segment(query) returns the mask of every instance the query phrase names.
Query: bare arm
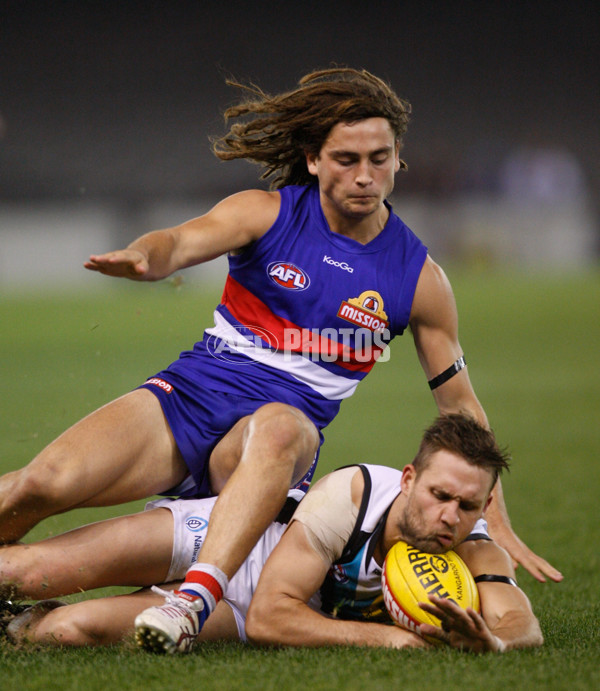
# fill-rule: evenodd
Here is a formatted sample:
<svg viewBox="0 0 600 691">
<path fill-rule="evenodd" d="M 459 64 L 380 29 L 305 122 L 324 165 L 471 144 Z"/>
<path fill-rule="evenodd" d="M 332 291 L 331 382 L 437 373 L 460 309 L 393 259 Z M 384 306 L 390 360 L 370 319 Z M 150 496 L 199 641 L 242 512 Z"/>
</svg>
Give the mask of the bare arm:
<svg viewBox="0 0 600 691">
<path fill-rule="evenodd" d="M 428 257 L 419 278 L 411 312 L 410 325 L 418 357 L 426 376 L 429 381 L 450 367 L 463 353 L 458 338 L 458 315 L 455 300 L 449 281 L 440 267 Z M 470 414 L 484 426 L 488 426 L 487 417 L 475 394 L 468 376 L 468 369 L 464 368 L 446 382 L 433 390 L 433 396 L 440 413 L 464 412 Z"/>
<path fill-rule="evenodd" d="M 458 338 L 458 317 L 456 305 L 450 283 L 441 268 L 428 257 L 419 279 L 411 313 L 410 324 L 418 356 L 428 381 L 449 368 L 463 353 Z M 530 550 L 514 532 L 511 527 L 503 496 L 501 483 L 497 482 L 492 494 L 494 498 L 486 513 L 491 536 L 510 553 L 515 562 L 523 565 L 537 580 L 544 581 L 546 576 L 555 581 L 562 581 L 562 574 L 542 558 Z M 440 413 L 463 412 L 471 415 L 483 425 L 488 426 L 487 417 L 475 394 L 465 367 L 450 379 L 433 390 L 433 395 Z"/>
<path fill-rule="evenodd" d="M 307 603 L 321 585 L 330 566 L 311 545 L 305 533 L 306 527 L 298 522 L 293 522 L 269 558 L 263 570 L 247 616 L 246 631 L 249 640 L 259 645 L 286 645 L 314 647 L 332 645 L 351 645 L 398 648 L 428 646 L 417 636 L 394 625 L 348 621 L 330 618 L 311 609 Z"/>
<path fill-rule="evenodd" d="M 543 645 L 543 638 L 539 625 L 526 595 L 516 586 L 500 582 L 482 582 L 478 584 L 481 607 L 481 615 L 471 609 L 465 611 L 450 601 L 431 597 L 431 604 L 422 604 L 423 608 L 442 620 L 445 630 L 430 626 L 422 626 L 422 633 L 439 639 L 454 647 L 475 652 L 501 652 L 516 648 L 537 647 Z M 484 574 L 514 577 L 511 560 L 507 552 L 493 542 L 476 541 L 464 543 L 457 550 L 469 567 L 474 576 Z"/>
<path fill-rule="evenodd" d="M 84 267 L 107 275 L 141 281 L 150 281 L 162 279 L 181 269 L 211 260 L 227 252 L 239 249 L 260 238 L 276 220 L 280 204 L 279 193 L 256 190 L 249 190 L 229 197 L 222 201 L 206 214 L 177 226 L 148 233 L 135 240 L 127 248 L 100 255 L 91 255 Z"/>
</svg>

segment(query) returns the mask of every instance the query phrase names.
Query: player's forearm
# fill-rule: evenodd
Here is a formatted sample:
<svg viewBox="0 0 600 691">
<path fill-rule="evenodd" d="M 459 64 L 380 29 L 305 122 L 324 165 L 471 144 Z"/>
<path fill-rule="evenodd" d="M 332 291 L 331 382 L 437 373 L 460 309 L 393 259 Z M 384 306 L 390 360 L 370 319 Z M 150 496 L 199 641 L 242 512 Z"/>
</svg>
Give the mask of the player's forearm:
<svg viewBox="0 0 600 691">
<path fill-rule="evenodd" d="M 440 414 L 451 414 L 460 413 L 472 416 L 482 427 L 489 428 L 489 424 L 487 416 L 473 390 L 467 377 L 466 370 L 462 370 L 459 374 L 438 388 L 434 389 L 432 393 Z"/>
<path fill-rule="evenodd" d="M 491 536 L 494 537 L 500 532 L 504 530 L 511 530 L 511 525 L 504 499 L 501 481 L 499 478 L 492 492 L 493 499 L 489 505 L 485 513 L 485 517 L 488 522 Z"/>
<path fill-rule="evenodd" d="M 307 605 L 303 605 L 267 612 L 250 611 L 246 624 L 246 632 L 250 641 L 257 645 L 278 645 L 308 647 L 316 647 L 340 645 L 348 645 L 374 647 L 391 647 L 395 648 L 428 646 L 426 642 L 413 633 L 392 625 L 339 620 L 330 618 L 313 611 Z"/>
<path fill-rule="evenodd" d="M 146 234 L 135 240 L 129 245 L 127 249 L 139 252 L 145 257 L 148 263 L 148 270 L 140 279 L 150 281 L 159 280 L 168 276 L 180 268 L 177 258 L 176 245 L 176 237 L 171 229 L 154 231 Z"/>
</svg>

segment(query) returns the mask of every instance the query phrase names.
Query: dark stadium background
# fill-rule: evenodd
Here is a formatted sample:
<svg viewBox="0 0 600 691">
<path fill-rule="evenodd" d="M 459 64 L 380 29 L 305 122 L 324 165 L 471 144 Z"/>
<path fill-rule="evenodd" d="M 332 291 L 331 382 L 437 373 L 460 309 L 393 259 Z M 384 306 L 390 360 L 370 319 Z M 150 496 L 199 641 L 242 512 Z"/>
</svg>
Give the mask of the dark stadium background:
<svg viewBox="0 0 600 691">
<path fill-rule="evenodd" d="M 591 2 L 404 2 L 346 3 L 305 0 L 301 3 L 264 1 L 92 2 L 5 0 L 0 11 L 0 111 L 2 118 L 0 149 L 0 200 L 112 196 L 133 202 L 160 195 L 223 194 L 256 181 L 254 171 L 244 164 L 222 166 L 211 156 L 207 136 L 222 132 L 221 110 L 236 97 L 223 83 L 227 75 L 258 82 L 267 92 L 290 88 L 303 73 L 335 62 L 369 69 L 392 82 L 399 94 L 411 101 L 414 113 L 404 153 L 413 171 L 401 182 L 411 191 L 450 192 L 460 185 L 493 185 L 496 166 L 513 146 L 533 143 L 562 145 L 578 158 L 591 191 L 599 188 L 598 94 L 600 63 L 597 14 Z"/>
</svg>

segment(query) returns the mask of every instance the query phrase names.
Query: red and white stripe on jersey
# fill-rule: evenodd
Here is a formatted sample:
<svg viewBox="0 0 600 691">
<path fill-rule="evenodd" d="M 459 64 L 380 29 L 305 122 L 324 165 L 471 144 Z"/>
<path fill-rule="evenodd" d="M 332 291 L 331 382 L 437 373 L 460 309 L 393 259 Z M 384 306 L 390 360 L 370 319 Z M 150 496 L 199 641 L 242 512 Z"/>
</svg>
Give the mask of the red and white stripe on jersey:
<svg viewBox="0 0 600 691">
<path fill-rule="evenodd" d="M 294 378 L 312 389 L 328 400 L 338 400 L 351 397 L 361 379 L 353 379 L 338 375 L 302 356 L 294 353 L 273 350 L 258 347 L 250 340 L 246 338 L 217 311 L 214 312 L 215 326 L 206 330 L 206 333 L 225 342 L 230 350 L 234 351 L 255 361 L 263 363 L 273 369 L 286 372 Z"/>
<path fill-rule="evenodd" d="M 268 344 L 284 351 L 318 359 L 320 355 L 326 358 L 325 362 L 332 362 L 350 372 L 359 372 L 365 375 L 369 372 L 384 350 L 379 345 L 373 344 L 359 356 L 355 350 L 347 345 L 320 334 L 316 334 L 310 329 L 303 328 L 286 319 L 274 314 L 266 304 L 229 275 L 226 282 L 221 302 L 238 322 L 263 339 L 266 331 L 273 335 L 276 342 Z"/>
</svg>

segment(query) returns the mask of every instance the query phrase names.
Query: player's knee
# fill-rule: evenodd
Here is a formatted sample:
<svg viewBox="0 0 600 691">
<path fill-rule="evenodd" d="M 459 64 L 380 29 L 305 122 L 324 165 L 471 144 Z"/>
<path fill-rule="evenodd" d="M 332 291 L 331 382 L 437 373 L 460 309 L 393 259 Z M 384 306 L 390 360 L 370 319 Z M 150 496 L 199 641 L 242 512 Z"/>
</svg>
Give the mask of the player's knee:
<svg viewBox="0 0 600 691">
<path fill-rule="evenodd" d="M 22 598 L 40 599 L 49 596 L 52 589 L 53 575 L 52 568 L 47 565 L 44 560 L 37 557 L 37 552 L 34 545 L 14 545 L 0 549 L 0 596 L 5 599 Z"/>
<path fill-rule="evenodd" d="M 25 553 L 21 547 L 13 546 L 7 546 L 0 549 L 0 598 L 10 600 L 15 597 L 23 595 L 23 586 L 26 579 L 28 580 L 33 576 L 27 568 L 32 565 L 28 563 L 26 558 L 21 558 Z M 14 554 L 19 551 L 22 554 Z"/>
<path fill-rule="evenodd" d="M 46 505 L 58 505 L 58 509 L 68 503 L 69 489 L 72 481 L 60 457 L 53 453 L 49 452 L 37 458 L 31 463 L 20 471 L 15 479 L 13 496 L 15 503 L 26 501 L 40 508 Z"/>
<path fill-rule="evenodd" d="M 257 410 L 252 417 L 249 427 L 249 433 L 259 435 L 263 438 L 267 438 L 274 453 L 281 459 L 283 453 L 289 452 L 291 460 L 301 454 L 314 455 L 318 447 L 319 441 L 318 433 L 314 424 L 298 409 L 282 403 L 269 403 Z"/>
<path fill-rule="evenodd" d="M 28 639 L 37 643 L 61 646 L 71 646 L 75 647 L 93 645 L 97 639 L 94 623 L 88 615 L 74 607 L 61 607 L 51 612 L 35 626 L 34 630 L 28 634 Z"/>
<path fill-rule="evenodd" d="M 247 613 L 245 624 L 245 631 L 248 642 L 258 646 L 263 645 L 269 645 L 277 642 L 269 623 L 272 608 L 265 607 L 263 603 L 253 600 Z"/>
</svg>

